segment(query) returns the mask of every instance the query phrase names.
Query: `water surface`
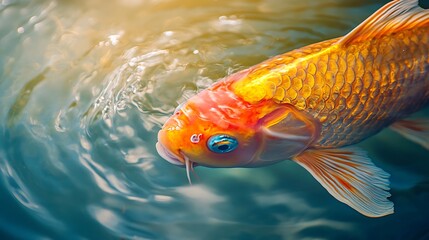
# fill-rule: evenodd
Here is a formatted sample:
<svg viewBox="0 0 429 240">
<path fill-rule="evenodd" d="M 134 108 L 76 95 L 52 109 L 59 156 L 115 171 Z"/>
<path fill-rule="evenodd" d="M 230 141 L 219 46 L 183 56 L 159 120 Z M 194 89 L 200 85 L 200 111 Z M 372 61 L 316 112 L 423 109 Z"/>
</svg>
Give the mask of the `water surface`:
<svg viewBox="0 0 429 240">
<path fill-rule="evenodd" d="M 27 239 L 246 239 L 429 239 L 429 153 L 420 147 L 387 130 L 360 144 L 372 157 L 375 163 L 391 174 L 392 200 L 395 204 L 395 214 L 379 219 L 369 219 L 331 197 L 307 172 L 295 163 L 288 161 L 269 167 L 254 169 L 220 169 L 196 168 L 199 179 L 189 187 L 184 169 L 173 166 L 159 157 L 155 149 L 157 131 L 177 105 L 226 75 L 253 65 L 275 55 L 312 43 L 344 35 L 387 1 L 329 0 L 312 1 L 272 0 L 200 0 L 141 0 L 89 1 L 2 0 L 0 6 L 0 232 L 4 237 Z M 428 109 L 421 116 L 429 116 Z"/>
</svg>

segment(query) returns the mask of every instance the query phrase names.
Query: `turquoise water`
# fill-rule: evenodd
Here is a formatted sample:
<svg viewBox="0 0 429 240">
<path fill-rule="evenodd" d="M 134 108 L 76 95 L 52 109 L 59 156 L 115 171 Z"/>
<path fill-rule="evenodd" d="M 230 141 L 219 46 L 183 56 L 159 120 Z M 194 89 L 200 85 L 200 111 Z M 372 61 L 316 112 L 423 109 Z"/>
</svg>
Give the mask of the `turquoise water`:
<svg viewBox="0 0 429 240">
<path fill-rule="evenodd" d="M 197 178 L 190 187 L 183 168 L 175 167 L 159 157 L 155 149 L 157 131 L 178 104 L 222 77 L 276 55 L 307 44 L 343 35 L 387 1 L 328 0 L 314 1 L 271 0 L 203 1 L 153 0 L 78 1 L 4 0 L 0 2 L 0 231 L 2 238 L 42 239 L 429 239 L 429 153 L 422 148 L 387 130 L 360 144 L 374 160 L 375 164 L 391 174 L 391 199 L 395 204 L 395 214 L 377 219 L 366 218 L 332 197 L 302 168 L 289 160 L 269 167 L 253 169 L 220 169 L 196 168 Z M 417 114 L 429 118 L 429 109 Z"/>
</svg>

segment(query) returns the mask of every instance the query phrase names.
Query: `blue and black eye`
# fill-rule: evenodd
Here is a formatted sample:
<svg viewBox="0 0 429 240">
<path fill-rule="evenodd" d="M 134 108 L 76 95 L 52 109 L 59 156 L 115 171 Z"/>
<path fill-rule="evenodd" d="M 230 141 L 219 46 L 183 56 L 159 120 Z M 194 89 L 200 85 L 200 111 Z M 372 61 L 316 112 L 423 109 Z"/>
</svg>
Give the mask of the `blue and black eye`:
<svg viewBox="0 0 429 240">
<path fill-rule="evenodd" d="M 226 153 L 230 152 L 234 150 L 238 147 L 238 141 L 234 138 L 230 136 L 223 134 L 219 135 L 216 135 L 212 136 L 208 139 L 207 144 L 208 148 L 213 152 L 218 153 Z"/>
</svg>

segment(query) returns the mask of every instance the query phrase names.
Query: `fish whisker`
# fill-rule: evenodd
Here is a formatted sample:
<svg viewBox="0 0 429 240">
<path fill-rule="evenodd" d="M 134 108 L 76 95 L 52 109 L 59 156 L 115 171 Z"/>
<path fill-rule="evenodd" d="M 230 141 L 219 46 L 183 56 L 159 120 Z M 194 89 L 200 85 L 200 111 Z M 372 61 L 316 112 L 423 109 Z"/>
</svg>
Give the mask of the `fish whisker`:
<svg viewBox="0 0 429 240">
<path fill-rule="evenodd" d="M 185 160 L 186 172 L 188 180 L 190 185 L 192 185 L 192 182 L 190 176 L 190 170 L 191 168 L 193 172 L 193 162 L 192 164 L 188 157 L 185 156 L 184 158 Z"/>
<path fill-rule="evenodd" d="M 200 179 L 197 173 L 196 172 L 195 170 L 194 172 L 194 167 L 198 166 L 198 164 L 194 162 L 192 162 L 191 165 L 191 170 L 195 177 L 199 182 Z"/>
</svg>

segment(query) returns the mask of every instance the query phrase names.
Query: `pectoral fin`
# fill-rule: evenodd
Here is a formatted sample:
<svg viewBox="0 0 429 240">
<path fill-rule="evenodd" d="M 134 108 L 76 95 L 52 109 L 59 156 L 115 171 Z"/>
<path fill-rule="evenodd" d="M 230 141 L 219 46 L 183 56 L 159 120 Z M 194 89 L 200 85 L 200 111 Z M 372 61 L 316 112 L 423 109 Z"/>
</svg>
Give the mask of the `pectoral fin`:
<svg viewBox="0 0 429 240">
<path fill-rule="evenodd" d="M 393 203 L 387 199 L 390 195 L 389 191 L 389 174 L 374 165 L 365 152 L 356 148 L 344 148 L 340 149 L 308 150 L 293 159 L 311 173 L 328 192 L 338 200 L 348 205 L 359 212 L 369 217 L 380 217 L 393 213 Z"/>
<path fill-rule="evenodd" d="M 397 122 L 392 125 L 391 124 L 391 129 L 397 132 L 402 135 L 406 138 L 419 144 L 429 150 L 429 119 L 422 119 L 418 120 L 402 120 Z"/>
</svg>

